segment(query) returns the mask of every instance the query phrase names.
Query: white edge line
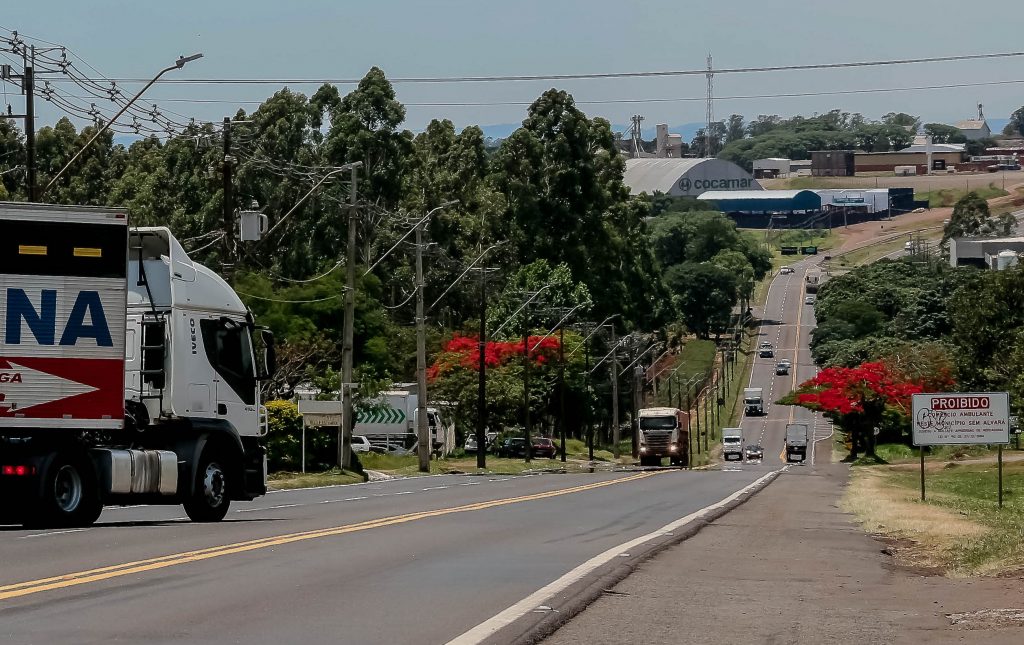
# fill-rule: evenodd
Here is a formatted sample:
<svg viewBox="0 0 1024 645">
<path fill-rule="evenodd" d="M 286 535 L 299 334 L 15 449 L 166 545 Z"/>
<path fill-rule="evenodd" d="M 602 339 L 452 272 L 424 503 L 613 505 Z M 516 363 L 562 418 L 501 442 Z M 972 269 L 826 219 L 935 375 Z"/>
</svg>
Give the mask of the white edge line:
<svg viewBox="0 0 1024 645">
<path fill-rule="evenodd" d="M 483 642 L 498 631 L 531 612 L 551 598 L 595 570 L 616 558 L 628 553 L 634 548 L 652 540 L 665 536 L 717 509 L 724 506 L 757 487 L 770 478 L 786 470 L 788 466 L 783 467 L 768 473 L 752 483 L 717 502 L 672 522 L 657 530 L 614 547 L 592 558 L 498 614 L 449 641 L 446 645 L 473 645 Z"/>
</svg>

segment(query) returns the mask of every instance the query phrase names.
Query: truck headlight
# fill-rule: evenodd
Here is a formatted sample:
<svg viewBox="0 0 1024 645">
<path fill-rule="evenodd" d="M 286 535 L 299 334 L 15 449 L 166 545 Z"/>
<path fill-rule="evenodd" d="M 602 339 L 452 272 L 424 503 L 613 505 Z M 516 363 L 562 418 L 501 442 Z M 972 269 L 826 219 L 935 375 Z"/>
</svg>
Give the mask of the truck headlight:
<svg viewBox="0 0 1024 645">
<path fill-rule="evenodd" d="M 647 451 L 647 450 L 646 446 L 641 446 L 639 449 L 641 453 L 643 453 Z"/>
<path fill-rule="evenodd" d="M 678 448 L 676 444 L 672 444 L 670 447 L 670 451 L 673 452 L 677 451 Z"/>
</svg>

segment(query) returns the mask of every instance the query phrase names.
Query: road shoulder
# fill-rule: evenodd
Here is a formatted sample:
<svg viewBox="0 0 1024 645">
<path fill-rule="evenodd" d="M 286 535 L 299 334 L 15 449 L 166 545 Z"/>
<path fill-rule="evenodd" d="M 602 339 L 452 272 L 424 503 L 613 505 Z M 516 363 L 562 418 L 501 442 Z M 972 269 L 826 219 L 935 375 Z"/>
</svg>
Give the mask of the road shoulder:
<svg viewBox="0 0 1024 645">
<path fill-rule="evenodd" d="M 656 643 L 724 643 L 745 642 L 830 643 L 1020 643 L 1020 624 L 992 618 L 991 609 L 1024 607 L 1024 585 L 1020 579 L 954 579 L 924 575 L 897 567 L 883 551 L 885 545 L 862 532 L 851 516 L 838 508 L 849 469 L 839 464 L 796 468 L 783 475 L 751 501 L 710 524 L 688 540 L 653 557 L 544 642 L 554 644 L 586 642 L 591 645 L 631 642 Z M 990 611 L 954 625 L 947 615 L 968 613 Z"/>
</svg>

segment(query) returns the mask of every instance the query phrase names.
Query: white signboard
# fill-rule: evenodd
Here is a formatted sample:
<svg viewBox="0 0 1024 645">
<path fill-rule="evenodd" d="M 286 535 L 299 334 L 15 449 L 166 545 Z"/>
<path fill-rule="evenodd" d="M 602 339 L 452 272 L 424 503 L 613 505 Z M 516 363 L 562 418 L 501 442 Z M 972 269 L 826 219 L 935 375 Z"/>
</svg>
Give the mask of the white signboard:
<svg viewBox="0 0 1024 645">
<path fill-rule="evenodd" d="M 976 444 L 1008 444 L 1010 431 L 1008 394 L 1004 392 L 991 393 L 949 393 L 915 394 L 913 398 L 913 421 L 912 426 L 914 446 Z"/>
<path fill-rule="evenodd" d="M 298 405 L 298 410 L 303 419 L 304 425 L 308 427 L 334 427 L 341 426 L 342 421 L 343 405 L 341 401 L 327 401 L 299 400 Z"/>
</svg>

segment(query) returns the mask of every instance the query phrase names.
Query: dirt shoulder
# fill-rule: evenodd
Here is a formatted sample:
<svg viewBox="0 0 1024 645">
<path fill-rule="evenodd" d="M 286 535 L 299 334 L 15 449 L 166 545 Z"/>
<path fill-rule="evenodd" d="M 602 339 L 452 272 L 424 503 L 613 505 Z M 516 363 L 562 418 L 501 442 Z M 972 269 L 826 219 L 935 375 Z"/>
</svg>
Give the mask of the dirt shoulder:
<svg viewBox="0 0 1024 645">
<path fill-rule="evenodd" d="M 795 467 L 746 503 L 683 543 L 656 556 L 544 642 L 553 644 L 686 643 L 798 643 L 863 644 L 874 643 L 1020 643 L 1024 616 L 1024 581 L 1006 578 L 952 579 L 897 565 L 887 553 L 889 545 L 862 532 L 851 515 L 839 509 L 850 467 L 831 463 L 817 467 Z"/>
</svg>

